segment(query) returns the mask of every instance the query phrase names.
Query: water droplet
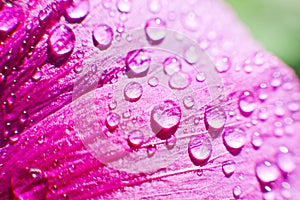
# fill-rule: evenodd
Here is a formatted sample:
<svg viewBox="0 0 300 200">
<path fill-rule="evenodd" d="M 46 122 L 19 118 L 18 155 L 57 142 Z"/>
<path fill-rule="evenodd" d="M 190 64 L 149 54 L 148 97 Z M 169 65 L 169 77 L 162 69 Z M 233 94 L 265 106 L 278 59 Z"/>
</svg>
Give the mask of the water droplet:
<svg viewBox="0 0 300 200">
<path fill-rule="evenodd" d="M 90 5 L 89 0 L 73 0 L 71 5 L 70 7 L 66 9 L 65 15 L 64 15 L 67 21 L 71 23 L 78 23 L 82 21 L 88 14 L 89 13 Z"/>
<path fill-rule="evenodd" d="M 148 157 L 151 157 L 155 154 L 156 150 L 157 150 L 155 145 L 152 145 L 148 147 L 147 150 Z"/>
<path fill-rule="evenodd" d="M 188 62 L 190 64 L 194 64 L 198 61 L 199 57 L 195 47 L 193 46 L 189 47 L 184 53 L 184 57 L 187 63 Z"/>
<path fill-rule="evenodd" d="M 223 129 L 225 125 L 226 119 L 226 115 L 225 111 L 222 107 L 218 106 L 216 107 L 208 107 L 205 109 L 204 116 L 204 120 L 206 128 L 210 134 L 214 137 L 219 135 L 219 134 Z"/>
<path fill-rule="evenodd" d="M 109 109 L 112 110 L 116 109 L 117 105 L 117 101 L 116 100 L 112 100 L 109 104 Z"/>
<path fill-rule="evenodd" d="M 269 117 L 269 114 L 266 109 L 261 109 L 258 114 L 258 118 L 262 121 L 266 121 Z"/>
<path fill-rule="evenodd" d="M 142 132 L 139 130 L 135 130 L 131 132 L 130 133 L 128 138 L 128 142 L 129 146 L 135 149 L 136 149 L 140 148 L 144 141 L 144 137 Z"/>
<path fill-rule="evenodd" d="M 222 73 L 226 72 L 230 69 L 231 65 L 231 62 L 229 58 L 225 56 L 220 58 L 216 61 L 215 66 L 216 70 L 220 73 Z"/>
<path fill-rule="evenodd" d="M 280 175 L 280 173 L 277 167 L 272 163 L 266 160 L 266 161 L 261 162 L 257 164 L 255 169 L 256 175 L 259 180 L 264 183 L 269 183 L 277 180 Z"/>
<path fill-rule="evenodd" d="M 148 0 L 148 6 L 149 10 L 153 13 L 158 13 L 161 9 L 161 1 L 159 0 Z"/>
<path fill-rule="evenodd" d="M 197 175 L 200 176 L 204 175 L 203 174 L 203 169 L 198 169 L 197 171 Z"/>
<path fill-rule="evenodd" d="M 210 157 L 212 153 L 212 145 L 210 140 L 204 135 L 199 135 L 192 138 L 191 139 L 188 145 L 188 150 L 189 156 L 194 165 L 201 165 L 206 163 Z"/>
<path fill-rule="evenodd" d="M 75 36 L 72 30 L 72 29 L 65 25 L 58 25 L 52 32 L 48 40 L 48 56 L 49 60 L 52 64 L 59 65 L 66 61 L 68 59 L 72 52 L 74 48 L 75 44 Z"/>
<path fill-rule="evenodd" d="M 150 66 L 151 58 L 148 52 L 142 49 L 138 50 L 129 51 L 126 57 L 126 62 L 127 70 L 129 70 L 128 73 L 129 76 L 142 76 L 146 75 Z"/>
<path fill-rule="evenodd" d="M 141 97 L 143 93 L 143 88 L 141 84 L 137 82 L 130 82 L 128 83 L 127 83 L 124 89 L 124 91 L 125 99 L 131 102 L 135 102 L 139 100 Z"/>
<path fill-rule="evenodd" d="M 11 182 L 12 193 L 16 199 L 33 199 L 31 200 L 45 199 L 46 197 L 47 185 L 47 180 L 44 174 L 41 170 L 32 168 L 29 170 L 24 170 L 19 172 L 12 177 Z"/>
<path fill-rule="evenodd" d="M 160 104 L 156 106 L 152 109 L 151 116 L 151 126 L 154 133 L 156 133 L 156 136 L 161 139 L 167 139 L 171 137 L 176 131 L 180 122 L 181 116 L 181 110 L 179 105 L 173 101 L 171 100 L 165 100 Z"/>
<path fill-rule="evenodd" d="M 269 186 L 265 186 L 264 188 L 263 197 L 264 200 L 275 200 L 276 198 L 276 194 Z"/>
<path fill-rule="evenodd" d="M 296 167 L 296 165 L 293 156 L 286 147 L 282 147 L 281 146 L 280 151 L 277 155 L 277 162 L 278 166 L 282 172 L 286 173 L 290 173 L 293 172 Z"/>
<path fill-rule="evenodd" d="M 258 97 L 261 101 L 265 101 L 269 96 L 269 92 L 266 84 L 262 83 L 264 84 L 260 84 L 260 86 L 257 92 L 258 93 Z"/>
<path fill-rule="evenodd" d="M 238 150 L 242 148 L 246 142 L 246 134 L 244 130 L 239 128 L 227 128 L 229 129 L 225 129 L 223 136 L 224 143 L 226 146 L 227 147 L 231 149 Z"/>
<path fill-rule="evenodd" d="M 172 89 L 181 90 L 185 89 L 186 88 L 190 85 L 191 81 L 191 77 L 189 76 L 190 75 L 184 72 L 180 71 L 175 73 L 170 77 L 169 81 L 169 85 Z"/>
<path fill-rule="evenodd" d="M 256 132 L 254 132 L 252 136 L 251 141 L 252 144 L 255 149 L 259 149 L 262 145 L 263 144 L 263 140 L 261 136 L 260 137 L 260 133 Z"/>
<path fill-rule="evenodd" d="M 229 160 L 222 163 L 222 170 L 225 176 L 227 177 L 231 176 L 234 172 L 236 167 L 234 166 L 236 165 L 234 161 L 233 160 Z"/>
<path fill-rule="evenodd" d="M 193 107 L 195 103 L 194 98 L 191 96 L 185 96 L 183 99 L 183 103 L 186 108 L 189 109 Z"/>
<path fill-rule="evenodd" d="M 175 57 L 169 57 L 165 59 L 163 63 L 164 70 L 165 74 L 169 75 L 173 75 L 175 72 L 179 72 L 180 71 L 182 67 L 181 63 L 179 59 Z"/>
<path fill-rule="evenodd" d="M 114 113 L 109 113 L 106 118 L 106 125 L 109 130 L 112 131 L 116 129 L 120 122 L 120 116 L 118 114 Z"/>
<path fill-rule="evenodd" d="M 255 109 L 256 107 L 255 98 L 254 100 L 254 95 L 249 91 L 245 91 L 239 96 L 239 100 L 238 103 L 239 109 L 241 114 L 246 117 L 250 116 Z"/>
<path fill-rule="evenodd" d="M 197 15 L 195 15 L 197 14 L 193 12 L 189 12 L 185 14 L 184 14 L 182 18 L 180 19 L 182 19 L 182 23 L 185 29 L 186 28 L 187 30 L 194 31 L 195 31 L 199 29 L 199 19 Z"/>
<path fill-rule="evenodd" d="M 131 7 L 132 1 L 130 0 L 118 0 L 116 5 L 118 10 L 123 13 L 127 13 L 131 11 Z"/>
<path fill-rule="evenodd" d="M 173 134 L 171 137 L 166 140 L 166 145 L 168 149 L 170 149 L 174 147 L 176 143 L 176 138 Z"/>
<path fill-rule="evenodd" d="M 201 72 L 196 75 L 196 79 L 198 82 L 202 82 L 205 81 L 206 77 L 205 73 Z"/>
<path fill-rule="evenodd" d="M 39 81 L 42 77 L 42 73 L 38 68 L 33 75 L 32 78 L 33 81 Z"/>
<path fill-rule="evenodd" d="M 0 39 L 7 37 L 9 33 L 10 33 L 15 29 L 19 22 L 19 20 L 17 16 L 17 13 L 15 13 L 14 9 L 6 6 L 3 9 L 2 7 L 0 18 Z"/>
<path fill-rule="evenodd" d="M 157 77 L 150 77 L 148 80 L 148 84 L 152 87 L 156 87 L 158 85 L 159 81 Z"/>
<path fill-rule="evenodd" d="M 123 118 L 128 119 L 131 115 L 132 114 L 128 111 L 126 111 L 122 114 Z"/>
<path fill-rule="evenodd" d="M 238 185 L 234 187 L 233 190 L 233 195 L 235 198 L 239 198 L 242 193 L 242 189 L 241 186 Z"/>
<path fill-rule="evenodd" d="M 100 50 L 104 50 L 111 46 L 111 45 L 113 38 L 113 31 L 111 27 L 105 24 L 100 24 L 94 29 L 93 34 L 93 39 L 94 45 L 100 49 Z"/>
<path fill-rule="evenodd" d="M 145 25 L 145 31 L 148 41 L 152 44 L 157 44 L 163 41 L 163 40 L 166 36 L 166 22 L 159 18 L 152 18 L 147 21 Z"/>
</svg>

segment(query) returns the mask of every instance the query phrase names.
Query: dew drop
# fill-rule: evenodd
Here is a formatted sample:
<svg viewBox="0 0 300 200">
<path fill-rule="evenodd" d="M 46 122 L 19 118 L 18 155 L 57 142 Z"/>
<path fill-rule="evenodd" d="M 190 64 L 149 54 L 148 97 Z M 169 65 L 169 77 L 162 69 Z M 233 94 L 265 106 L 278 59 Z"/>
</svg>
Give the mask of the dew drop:
<svg viewBox="0 0 300 200">
<path fill-rule="evenodd" d="M 252 146 L 256 149 L 258 149 L 262 146 L 263 142 L 263 140 L 261 136 L 260 137 L 260 133 L 256 132 L 254 132 L 251 139 Z"/>
<path fill-rule="evenodd" d="M 244 130 L 240 128 L 229 128 L 224 130 L 223 139 L 225 146 L 231 149 L 235 150 L 239 150 L 245 145 L 246 139 L 246 134 Z"/>
<path fill-rule="evenodd" d="M 15 199 L 30 199 L 35 200 L 44 199 L 46 198 L 47 186 L 48 185 L 47 180 L 43 172 L 39 169 L 36 169 L 32 168 L 29 170 L 24 170 L 19 172 L 12 177 L 11 181 L 11 185 L 13 196 L 14 194 Z"/>
<path fill-rule="evenodd" d="M 194 98 L 191 96 L 185 96 L 183 99 L 183 103 L 186 108 L 189 109 L 193 107 L 195 103 Z"/>
<path fill-rule="evenodd" d="M 130 147 L 136 149 L 140 148 L 144 141 L 144 137 L 142 132 L 139 130 L 135 130 L 131 132 L 130 133 L 128 139 L 128 143 Z"/>
<path fill-rule="evenodd" d="M 15 12 L 12 8 L 6 7 L 1 10 L 0 21 L 0 39 L 4 38 L 15 29 L 19 22 L 19 19 L 15 16 L 18 14 L 13 12 Z"/>
<path fill-rule="evenodd" d="M 296 167 L 296 165 L 293 156 L 286 147 L 280 147 L 280 151 L 277 155 L 277 162 L 278 166 L 282 172 L 286 173 L 290 173 L 293 172 Z"/>
<path fill-rule="evenodd" d="M 176 138 L 173 134 L 171 137 L 166 140 L 166 145 L 168 149 L 170 149 L 174 147 L 176 143 Z"/>
<path fill-rule="evenodd" d="M 112 100 L 109 104 L 108 106 L 110 110 L 112 110 L 116 109 L 117 105 L 117 101 L 116 100 Z"/>
<path fill-rule="evenodd" d="M 226 177 L 230 177 L 234 172 L 236 167 L 235 165 L 236 165 L 234 161 L 233 160 L 229 160 L 222 163 L 222 170 L 224 174 Z"/>
<path fill-rule="evenodd" d="M 181 116 L 181 110 L 179 105 L 173 101 L 171 100 L 165 100 L 160 104 L 156 106 L 152 109 L 151 116 L 151 126 L 154 133 L 156 133 L 156 136 L 161 139 L 167 139 L 171 137 L 176 131 L 180 122 Z"/>
<path fill-rule="evenodd" d="M 161 1 L 159 0 L 148 0 L 148 7 L 150 11 L 150 12 L 155 13 L 156 13 L 160 12 L 161 8 Z"/>
<path fill-rule="evenodd" d="M 198 82 L 202 82 L 206 80 L 206 76 L 205 73 L 201 72 L 196 75 L 196 79 Z"/>
<path fill-rule="evenodd" d="M 180 71 L 182 67 L 181 63 L 179 59 L 175 57 L 169 57 L 165 59 L 163 63 L 164 71 L 165 74 L 169 75 L 173 75 L 175 73 Z"/>
<path fill-rule="evenodd" d="M 129 13 L 131 11 L 132 1 L 130 0 L 118 0 L 116 5 L 118 10 L 123 13 Z"/>
<path fill-rule="evenodd" d="M 249 91 L 245 91 L 239 96 L 238 105 L 239 109 L 241 114 L 246 117 L 250 116 L 255 109 L 256 107 L 255 98 L 254 100 L 254 95 Z"/>
<path fill-rule="evenodd" d="M 125 99 L 131 102 L 135 102 L 139 100 L 141 97 L 143 93 L 143 88 L 141 84 L 137 82 L 130 82 L 125 86 L 124 91 Z"/>
<path fill-rule="evenodd" d="M 175 73 L 170 77 L 169 81 L 169 85 L 172 89 L 181 90 L 182 90 L 186 88 L 190 85 L 192 80 L 191 79 L 190 75 L 184 72 L 180 71 Z"/>
<path fill-rule="evenodd" d="M 194 165 L 201 165 L 206 163 L 210 157 L 212 153 L 212 145 L 210 140 L 204 135 L 199 135 L 192 138 L 191 139 L 188 145 L 188 150 L 189 156 Z"/>
<path fill-rule="evenodd" d="M 148 80 L 148 85 L 152 87 L 156 87 L 159 83 L 159 79 L 156 77 L 150 77 Z"/>
<path fill-rule="evenodd" d="M 198 169 L 197 171 L 197 175 L 200 176 L 204 175 L 203 174 L 203 169 Z"/>
<path fill-rule="evenodd" d="M 158 44 L 163 41 L 163 40 L 166 36 L 166 22 L 159 18 L 154 18 L 147 20 L 147 21 L 144 28 L 148 41 L 152 44 Z"/>
<path fill-rule="evenodd" d="M 278 169 L 274 164 L 269 161 L 266 160 L 262 162 L 259 162 L 256 166 L 255 170 L 257 178 L 262 182 L 265 183 L 269 183 L 277 180 L 280 175 L 280 173 Z"/>
<path fill-rule="evenodd" d="M 233 190 L 233 195 L 235 198 L 239 198 L 242 193 L 242 189 L 241 186 L 238 185 L 234 187 Z"/>
<path fill-rule="evenodd" d="M 42 77 L 42 73 L 38 68 L 33 75 L 32 78 L 32 80 L 36 82 L 40 80 Z"/>
<path fill-rule="evenodd" d="M 92 34 L 93 38 L 93 42 L 95 46 L 99 48 L 100 50 L 104 50 L 110 47 L 113 39 L 113 31 L 111 27 L 105 24 L 99 24 L 94 30 Z"/>
<path fill-rule="evenodd" d="M 71 5 L 70 7 L 66 9 L 65 15 L 64 15 L 67 21 L 71 23 L 78 23 L 82 21 L 88 14 L 90 9 L 90 5 L 89 0 L 73 0 Z"/>
<path fill-rule="evenodd" d="M 195 47 L 193 46 L 189 47 L 184 53 L 184 58 L 186 61 L 187 62 L 190 64 L 195 64 L 199 59 L 199 57 Z"/>
<path fill-rule="evenodd" d="M 204 121 L 206 128 L 208 131 L 213 137 L 218 136 L 223 129 L 225 125 L 226 119 L 226 115 L 225 111 L 222 107 L 218 106 L 216 107 L 208 107 L 205 109 L 204 116 Z"/>
<path fill-rule="evenodd" d="M 197 15 L 195 14 L 197 13 L 192 12 L 188 12 L 188 13 L 183 15 L 182 19 L 182 23 L 185 29 L 186 28 L 187 30 L 194 31 L 195 31 L 199 29 L 199 19 Z"/>
<path fill-rule="evenodd" d="M 264 187 L 263 198 L 265 200 L 276 200 L 276 195 L 274 191 L 268 186 L 266 186 Z"/>
<path fill-rule="evenodd" d="M 138 50 L 129 51 L 125 59 L 128 72 L 128 76 L 145 76 L 149 70 L 151 59 L 149 52 L 146 51 L 142 49 Z"/>
<path fill-rule="evenodd" d="M 148 147 L 147 150 L 148 157 L 151 157 L 155 154 L 156 150 L 157 150 L 155 145 L 152 145 Z"/>
<path fill-rule="evenodd" d="M 72 52 L 74 48 L 75 44 L 75 36 L 72 30 L 72 29 L 65 25 L 58 25 L 52 32 L 48 40 L 48 57 L 50 62 L 56 65 L 59 65 L 66 61 L 66 59 L 68 59 Z"/>
<path fill-rule="evenodd" d="M 106 118 L 106 125 L 109 130 L 112 131 L 116 129 L 120 122 L 120 116 L 118 114 L 114 113 L 109 113 Z"/>
<path fill-rule="evenodd" d="M 261 84 L 260 87 L 257 92 L 258 93 L 258 97 L 261 101 L 265 101 L 269 96 L 269 92 L 266 84 Z"/>
<path fill-rule="evenodd" d="M 231 62 L 229 58 L 225 56 L 220 58 L 216 61 L 215 65 L 215 69 L 216 67 L 217 72 L 222 73 L 226 72 L 230 69 L 231 65 Z"/>
</svg>

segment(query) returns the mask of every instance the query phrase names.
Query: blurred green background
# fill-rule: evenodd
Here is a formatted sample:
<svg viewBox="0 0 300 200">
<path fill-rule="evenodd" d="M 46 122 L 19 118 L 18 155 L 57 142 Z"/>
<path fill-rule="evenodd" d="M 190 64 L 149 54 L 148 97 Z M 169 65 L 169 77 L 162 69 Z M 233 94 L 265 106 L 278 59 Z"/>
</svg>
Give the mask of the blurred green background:
<svg viewBox="0 0 300 200">
<path fill-rule="evenodd" d="M 226 0 L 234 9 L 241 19 L 248 27 L 252 33 L 253 36 L 268 50 L 272 52 L 284 61 L 285 63 L 294 68 L 300 78 L 300 0 Z"/>
</svg>

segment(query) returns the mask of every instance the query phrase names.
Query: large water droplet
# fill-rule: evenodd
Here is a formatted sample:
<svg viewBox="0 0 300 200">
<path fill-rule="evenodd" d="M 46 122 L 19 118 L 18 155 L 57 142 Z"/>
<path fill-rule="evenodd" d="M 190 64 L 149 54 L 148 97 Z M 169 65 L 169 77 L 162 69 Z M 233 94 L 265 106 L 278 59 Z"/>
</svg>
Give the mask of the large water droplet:
<svg viewBox="0 0 300 200">
<path fill-rule="evenodd" d="M 145 31 L 148 41 L 152 44 L 158 44 L 158 43 L 162 42 L 166 35 L 166 22 L 159 18 L 152 18 L 147 21 L 145 25 Z"/>
<path fill-rule="evenodd" d="M 175 57 L 169 57 L 165 59 L 163 63 L 164 71 L 167 75 L 172 75 L 176 72 L 179 72 L 180 71 L 182 67 L 181 63 L 179 59 Z"/>
<path fill-rule="evenodd" d="M 52 32 L 48 40 L 48 57 L 50 62 L 56 65 L 60 65 L 61 64 L 67 60 L 71 54 L 74 48 L 75 44 L 75 36 L 72 30 L 72 29 L 65 25 L 58 25 Z"/>
<path fill-rule="evenodd" d="M 225 125 L 226 119 L 226 115 L 225 111 L 222 107 L 218 106 L 216 107 L 209 107 L 205 109 L 204 118 L 204 120 L 206 128 L 210 134 L 214 137 L 219 135 L 219 134 L 223 129 Z"/>
<path fill-rule="evenodd" d="M 171 100 L 167 100 L 161 103 L 161 104 L 154 107 L 151 113 L 151 125 L 153 132 L 155 132 L 157 137 L 161 139 L 167 139 L 171 137 L 176 131 L 180 122 L 181 116 L 181 110 L 179 105 L 178 104 Z"/>
<path fill-rule="evenodd" d="M 130 133 L 128 139 L 128 143 L 130 146 L 131 147 L 135 149 L 137 149 L 142 145 L 144 141 L 144 137 L 142 132 L 139 130 L 135 130 L 131 132 Z"/>
<path fill-rule="evenodd" d="M 184 72 L 180 71 L 175 73 L 170 77 L 169 82 L 169 86 L 173 89 L 182 90 L 186 88 L 190 85 L 191 81 L 191 77 L 189 76 L 190 75 Z"/>
<path fill-rule="evenodd" d="M 256 107 L 256 103 L 254 97 L 254 95 L 249 91 L 244 91 L 239 97 L 238 105 L 239 107 L 240 113 L 246 117 L 250 116 L 255 109 Z"/>
<path fill-rule="evenodd" d="M 277 154 L 277 162 L 278 166 L 282 172 L 286 173 L 290 173 L 293 172 L 296 167 L 296 165 L 293 156 L 286 147 L 280 147 L 280 153 Z"/>
<path fill-rule="evenodd" d="M 132 5 L 132 0 L 118 0 L 116 5 L 118 10 L 123 13 L 127 13 L 131 11 L 131 5 L 132 7 L 131 3 Z"/>
<path fill-rule="evenodd" d="M 246 141 L 246 134 L 244 130 L 239 128 L 228 128 L 227 130 L 226 128 L 223 134 L 223 140 L 226 147 L 233 150 L 240 150 L 244 145 Z"/>
<path fill-rule="evenodd" d="M 68 22 L 73 23 L 80 22 L 86 17 L 89 12 L 90 6 L 89 0 L 73 0 L 71 5 L 70 7 L 66 9 L 65 17 Z"/>
<path fill-rule="evenodd" d="M 191 139 L 188 146 L 188 151 L 191 161 L 196 165 L 201 165 L 206 163 L 210 157 L 212 153 L 212 145 L 210 140 L 204 135 L 198 135 L 200 136 L 196 136 Z"/>
<path fill-rule="evenodd" d="M 146 75 L 148 71 L 150 66 L 151 58 L 148 52 L 142 49 L 138 50 L 129 51 L 126 57 L 126 64 L 128 72 L 128 76 L 144 76 Z"/>
<path fill-rule="evenodd" d="M 220 73 L 222 73 L 226 72 L 230 69 L 231 65 L 231 62 L 229 58 L 225 56 L 220 58 L 216 61 L 215 66 L 216 70 Z"/>
<path fill-rule="evenodd" d="M 141 84 L 137 82 L 130 82 L 125 86 L 124 91 L 125 99 L 131 102 L 135 102 L 139 100 L 141 97 L 143 93 L 143 88 Z"/>
<path fill-rule="evenodd" d="M 32 168 L 29 170 L 25 170 L 21 171 L 14 176 L 13 176 L 11 180 L 11 184 L 12 192 L 16 200 L 17 199 L 30 199 L 35 200 L 44 199 L 46 198 L 47 186 L 47 180 L 44 174 L 41 170 Z"/>
<path fill-rule="evenodd" d="M 227 177 L 231 176 L 234 172 L 236 167 L 234 166 L 236 165 L 234 161 L 233 160 L 229 160 L 222 163 L 222 170 L 225 176 Z"/>
<path fill-rule="evenodd" d="M 107 25 L 103 24 L 100 24 L 94 29 L 93 34 L 93 39 L 94 45 L 98 47 L 100 50 L 104 50 L 111 46 L 111 45 L 113 38 L 113 31 L 111 27 Z"/>
<path fill-rule="evenodd" d="M 280 175 L 280 173 L 277 167 L 272 163 L 266 160 L 266 161 L 261 162 L 257 164 L 255 169 L 256 175 L 259 180 L 264 183 L 267 183 L 272 182 L 277 180 Z"/>
<path fill-rule="evenodd" d="M 106 125 L 109 130 L 112 131 L 116 129 L 120 122 L 120 116 L 118 114 L 114 113 L 109 113 L 106 118 Z"/>
</svg>

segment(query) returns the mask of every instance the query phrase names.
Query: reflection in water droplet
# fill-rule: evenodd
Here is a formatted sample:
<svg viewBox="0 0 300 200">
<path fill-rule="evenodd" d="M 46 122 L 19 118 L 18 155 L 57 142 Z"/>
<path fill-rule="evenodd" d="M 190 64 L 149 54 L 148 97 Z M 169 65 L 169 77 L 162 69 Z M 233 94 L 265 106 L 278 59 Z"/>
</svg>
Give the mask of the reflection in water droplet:
<svg viewBox="0 0 300 200">
<path fill-rule="evenodd" d="M 142 132 L 139 130 L 135 130 L 131 132 L 130 133 L 128 138 L 128 142 L 129 146 L 135 149 L 137 149 L 142 145 L 144 141 L 144 137 Z"/>
<path fill-rule="evenodd" d="M 189 109 L 193 107 L 195 103 L 194 98 L 191 96 L 185 96 L 183 99 L 183 103 L 186 108 Z"/>
<path fill-rule="evenodd" d="M 148 80 L 148 82 L 149 86 L 154 87 L 156 87 L 158 85 L 159 81 L 160 80 L 156 77 L 150 77 Z"/>
<path fill-rule="evenodd" d="M 277 167 L 272 163 L 266 160 L 267 161 L 260 162 L 257 164 L 255 169 L 256 175 L 259 180 L 264 183 L 267 183 L 272 182 L 277 180 L 280 175 L 280 173 Z"/>
<path fill-rule="evenodd" d="M 229 58 L 225 56 L 220 58 L 215 62 L 215 67 L 218 72 L 221 73 L 227 72 L 230 68 L 231 66 L 231 62 Z"/>
<path fill-rule="evenodd" d="M 179 105 L 173 101 L 171 100 L 167 100 L 161 103 L 161 104 L 154 107 L 151 113 L 151 125 L 152 129 L 158 138 L 163 139 L 167 139 L 171 137 L 176 131 L 180 122 L 181 116 L 181 110 Z"/>
<path fill-rule="evenodd" d="M 191 161 L 196 165 L 201 165 L 206 163 L 210 157 L 212 153 L 212 145 L 210 140 L 204 135 L 200 135 L 193 137 L 190 141 L 188 147 L 188 151 Z"/>
<path fill-rule="evenodd" d="M 118 0 L 116 5 L 118 10 L 123 13 L 127 13 L 131 11 L 131 8 L 132 0 Z"/>
<path fill-rule="evenodd" d="M 143 93 L 143 88 L 141 84 L 137 82 L 130 82 L 128 83 L 127 83 L 124 89 L 124 91 L 125 99 L 131 102 L 135 102 L 139 100 L 141 97 Z"/>
<path fill-rule="evenodd" d="M 280 153 L 277 154 L 277 162 L 278 166 L 282 172 L 286 173 L 290 173 L 293 172 L 296 167 L 296 165 L 293 156 L 286 147 L 280 147 Z"/>
<path fill-rule="evenodd" d="M 12 192 L 16 200 L 17 199 L 30 199 L 35 200 L 44 199 L 46 198 L 47 186 L 48 185 L 47 180 L 43 172 L 39 169 L 35 169 L 31 168 L 30 170 L 25 170 L 21 171 L 13 176 L 11 180 L 11 184 Z"/>
<path fill-rule="evenodd" d="M 169 75 L 173 75 L 175 72 L 179 72 L 180 71 L 182 67 L 181 63 L 179 59 L 175 57 L 169 57 L 165 59 L 163 63 L 164 70 L 165 74 Z"/>
<path fill-rule="evenodd" d="M 145 76 L 147 73 L 150 66 L 151 58 L 148 52 L 142 49 L 138 50 L 129 51 L 126 57 L 126 64 L 129 76 Z"/>
<path fill-rule="evenodd" d="M 226 128 L 223 134 L 223 139 L 224 143 L 228 148 L 237 150 L 241 149 L 244 145 L 246 141 L 246 134 L 244 130 L 239 128 L 228 128 L 227 130 Z"/>
<path fill-rule="evenodd" d="M 249 91 L 244 91 L 239 97 L 238 105 L 239 107 L 240 113 L 246 117 L 250 116 L 255 109 L 256 107 L 255 98 L 254 100 L 254 95 Z"/>
<path fill-rule="evenodd" d="M 228 177 L 232 175 L 234 173 L 235 169 L 235 162 L 233 160 L 229 160 L 222 163 L 222 170 L 225 176 Z"/>
<path fill-rule="evenodd" d="M 70 7 L 66 9 L 65 16 L 66 20 L 71 23 L 81 22 L 87 15 L 89 12 L 90 7 L 89 0 L 73 0 L 71 5 Z"/>
<path fill-rule="evenodd" d="M 204 116 L 204 120 L 206 128 L 208 131 L 213 137 L 218 136 L 223 129 L 225 125 L 226 119 L 226 115 L 225 111 L 222 107 L 218 106 L 216 107 L 208 107 L 205 109 Z"/>
<path fill-rule="evenodd" d="M 170 77 L 169 82 L 169 86 L 173 89 L 182 90 L 186 88 L 190 85 L 191 81 L 191 77 L 189 76 L 190 75 L 184 72 L 180 71 L 175 73 Z"/>
<path fill-rule="evenodd" d="M 163 41 L 163 40 L 166 36 L 166 22 L 159 18 L 152 18 L 147 21 L 144 28 L 148 41 L 152 44 L 157 44 Z"/>
<path fill-rule="evenodd" d="M 100 24 L 94 29 L 93 34 L 93 41 L 94 45 L 100 49 L 100 50 L 104 50 L 108 48 L 111 44 L 113 39 L 113 31 L 111 27 L 107 25 L 103 24 Z"/>
<path fill-rule="evenodd" d="M 112 130 L 116 129 L 120 122 L 120 116 L 118 114 L 114 113 L 109 113 L 106 118 L 106 125 L 109 130 L 114 131 Z"/>
</svg>

